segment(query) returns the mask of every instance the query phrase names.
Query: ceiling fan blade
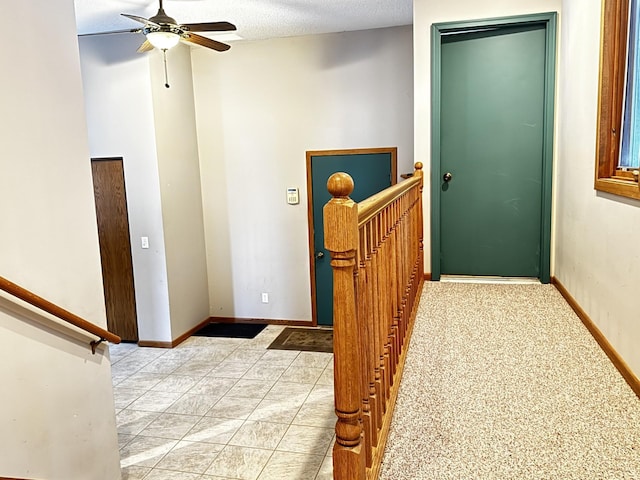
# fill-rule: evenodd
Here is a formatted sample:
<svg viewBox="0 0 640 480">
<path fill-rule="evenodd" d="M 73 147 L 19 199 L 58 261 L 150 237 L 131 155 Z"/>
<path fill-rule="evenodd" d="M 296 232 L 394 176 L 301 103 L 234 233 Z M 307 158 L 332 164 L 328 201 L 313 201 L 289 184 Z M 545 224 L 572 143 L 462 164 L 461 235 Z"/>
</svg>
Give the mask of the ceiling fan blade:
<svg viewBox="0 0 640 480">
<path fill-rule="evenodd" d="M 184 24 L 180 26 L 185 30 L 193 32 L 220 31 L 232 31 L 236 30 L 236 26 L 228 22 L 223 21 L 221 22 L 214 22 L 194 23 Z"/>
<path fill-rule="evenodd" d="M 147 40 L 145 40 L 138 49 L 137 52 L 139 53 L 143 53 L 151 50 L 154 48 L 152 44 Z"/>
<path fill-rule="evenodd" d="M 88 33 L 82 34 L 78 34 L 79 37 L 82 36 L 109 35 L 110 34 L 132 33 L 139 33 L 143 30 L 139 28 L 135 28 L 137 29 L 127 29 L 117 30 L 98 32 Z"/>
<path fill-rule="evenodd" d="M 138 22 L 142 23 L 146 25 L 150 25 L 159 27 L 161 26 L 152 21 L 143 17 L 138 16 L 136 15 L 126 14 L 122 13 L 121 15 L 131 19 Z"/>
<path fill-rule="evenodd" d="M 196 34 L 190 33 L 184 33 L 181 38 L 182 41 L 195 44 L 219 51 L 225 51 L 231 49 L 230 45 L 225 44 Z"/>
</svg>

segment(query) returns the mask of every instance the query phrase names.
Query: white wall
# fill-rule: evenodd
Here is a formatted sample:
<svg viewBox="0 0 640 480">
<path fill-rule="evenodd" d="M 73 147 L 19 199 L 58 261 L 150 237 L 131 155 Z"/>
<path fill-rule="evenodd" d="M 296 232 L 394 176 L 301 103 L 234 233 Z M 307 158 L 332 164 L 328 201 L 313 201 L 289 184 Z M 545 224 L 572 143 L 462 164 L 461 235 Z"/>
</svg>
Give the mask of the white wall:
<svg viewBox="0 0 640 480">
<path fill-rule="evenodd" d="M 140 35 L 105 35 L 80 37 L 82 70 L 92 157 L 123 157 L 131 238 L 137 311 L 140 341 L 169 343 L 208 317 L 208 293 L 203 218 L 190 56 L 190 48 L 181 45 L 167 53 L 170 89 L 165 88 L 164 69 L 161 52 L 153 51 L 142 55 L 135 52 L 142 40 Z M 150 249 L 141 249 L 140 236 L 149 237 Z"/>
<path fill-rule="evenodd" d="M 305 151 L 312 150 L 398 146 L 398 173 L 413 172 L 413 101 L 412 30 L 411 26 L 234 44 L 230 51 L 220 54 L 199 47 L 192 50 L 198 135 L 202 177 L 211 310 L 213 316 L 311 321 L 311 313 Z M 299 187 L 300 205 L 286 205 L 286 187 Z M 261 304 L 260 292 L 269 292 L 269 304 Z"/>
<path fill-rule="evenodd" d="M 166 89 L 162 56 L 158 51 L 151 52 L 151 85 L 153 96 L 161 198 L 168 281 L 170 312 L 172 335 L 174 339 L 185 333 L 209 317 L 209 304 L 202 199 L 200 188 L 200 173 L 195 118 L 195 112 L 190 47 L 180 45 L 167 52 L 168 75 L 170 87 Z"/>
<path fill-rule="evenodd" d="M 582 307 L 638 377 L 640 374 L 640 312 L 638 297 L 640 285 L 640 252 L 637 247 L 640 243 L 640 202 L 597 192 L 593 188 L 594 179 L 599 61 L 601 0 L 564 0 L 562 23 L 563 38 L 559 74 L 559 115 L 557 191 L 556 255 L 555 275 Z"/>
<path fill-rule="evenodd" d="M 123 157 L 131 240 L 139 339 L 150 341 L 171 341 L 169 303 L 160 189 L 149 63 L 149 56 L 135 53 L 142 40 L 136 35 L 105 35 L 81 37 L 79 42 L 91 157 Z M 140 240 L 141 235 L 149 238 L 150 248 L 142 250 Z"/>
<path fill-rule="evenodd" d="M 430 172 L 431 168 L 431 47 L 430 35 L 432 23 L 470 20 L 528 14 L 561 11 L 562 0 L 524 0 L 520 1 L 504 0 L 479 1 L 475 0 L 450 0 L 446 2 L 435 2 L 431 0 L 414 0 L 414 58 L 415 80 L 415 159 L 424 163 L 425 185 L 423 197 L 425 217 L 424 233 L 425 251 L 425 272 L 431 272 L 431 252 L 430 248 L 431 234 L 430 216 L 431 206 Z"/>
<path fill-rule="evenodd" d="M 2 114 L 0 118 L 0 219 L 0 275 L 101 326 L 106 327 L 99 252 L 75 26 L 73 0 L 50 2 L 32 0 L 12 4 L 10 11 L 0 10 L 12 19 L 3 28 L 4 38 L 22 40 L 1 42 L 0 49 L 3 67 L 0 83 Z M 36 322 L 37 315 L 18 307 L 8 294 L 0 294 L 0 375 L 3 387 L 0 397 L 0 476 L 69 480 L 93 478 L 112 480 L 120 478 L 119 460 L 109 357 L 102 348 L 94 357 L 88 346 L 89 338 L 80 343 L 48 327 L 50 321 Z M 38 35 L 25 36 L 24 25 Z"/>
</svg>

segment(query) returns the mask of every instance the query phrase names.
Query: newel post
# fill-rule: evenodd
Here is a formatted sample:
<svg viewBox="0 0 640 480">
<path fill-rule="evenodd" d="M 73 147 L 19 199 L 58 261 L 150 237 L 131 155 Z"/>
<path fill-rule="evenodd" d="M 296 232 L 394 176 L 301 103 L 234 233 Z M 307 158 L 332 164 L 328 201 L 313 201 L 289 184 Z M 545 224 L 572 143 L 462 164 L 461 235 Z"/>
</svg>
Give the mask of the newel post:
<svg viewBox="0 0 640 480">
<path fill-rule="evenodd" d="M 334 480 L 364 480 L 366 475 L 365 458 L 362 441 L 361 404 L 361 356 L 356 311 L 355 277 L 356 253 L 358 242 L 358 205 L 348 197 L 354 189 L 353 179 L 347 173 L 335 173 L 328 180 L 327 187 L 333 198 L 323 207 L 325 248 L 331 252 L 331 265 L 333 270 L 334 370 L 335 408 L 338 419 L 336 423 L 336 441 L 333 452 Z"/>
</svg>

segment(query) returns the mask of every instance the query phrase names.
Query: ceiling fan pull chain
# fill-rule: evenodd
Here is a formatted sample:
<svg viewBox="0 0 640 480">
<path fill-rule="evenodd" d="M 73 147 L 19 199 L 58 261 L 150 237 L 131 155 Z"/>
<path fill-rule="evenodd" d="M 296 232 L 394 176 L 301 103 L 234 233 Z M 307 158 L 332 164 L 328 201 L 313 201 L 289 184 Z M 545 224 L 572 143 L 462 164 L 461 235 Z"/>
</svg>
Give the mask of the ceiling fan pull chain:
<svg viewBox="0 0 640 480">
<path fill-rule="evenodd" d="M 163 52 L 164 66 L 165 82 L 165 86 L 166 88 L 170 88 L 170 86 L 168 82 L 168 78 L 167 61 L 166 55 L 167 51 L 167 49 L 163 49 L 162 52 Z"/>
</svg>

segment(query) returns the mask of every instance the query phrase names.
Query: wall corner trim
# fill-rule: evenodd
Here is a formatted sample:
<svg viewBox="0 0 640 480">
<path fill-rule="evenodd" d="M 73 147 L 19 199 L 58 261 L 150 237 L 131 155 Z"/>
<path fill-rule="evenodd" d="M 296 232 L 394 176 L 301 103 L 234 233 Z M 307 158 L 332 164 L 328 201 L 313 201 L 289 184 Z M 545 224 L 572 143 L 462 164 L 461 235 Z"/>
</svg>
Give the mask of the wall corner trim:
<svg viewBox="0 0 640 480">
<path fill-rule="evenodd" d="M 640 398 L 640 380 L 633 372 L 592 320 L 573 297 L 562 283 L 555 277 L 551 277 L 551 282 L 565 299 L 580 319 L 604 352 L 615 366 L 637 396 Z"/>
<path fill-rule="evenodd" d="M 141 347 L 167 348 L 170 349 L 176 347 L 191 336 L 196 332 L 211 322 L 210 316 L 192 328 L 175 339 L 169 342 L 164 341 L 160 341 L 138 340 L 138 346 Z"/>
</svg>

